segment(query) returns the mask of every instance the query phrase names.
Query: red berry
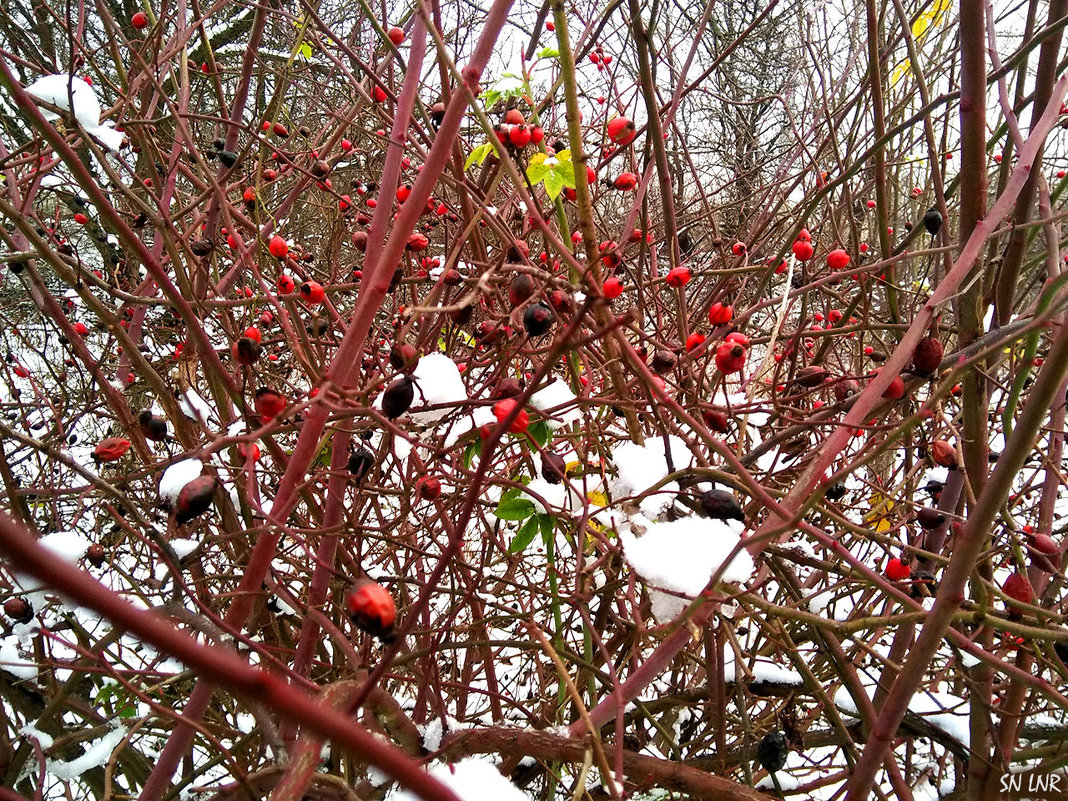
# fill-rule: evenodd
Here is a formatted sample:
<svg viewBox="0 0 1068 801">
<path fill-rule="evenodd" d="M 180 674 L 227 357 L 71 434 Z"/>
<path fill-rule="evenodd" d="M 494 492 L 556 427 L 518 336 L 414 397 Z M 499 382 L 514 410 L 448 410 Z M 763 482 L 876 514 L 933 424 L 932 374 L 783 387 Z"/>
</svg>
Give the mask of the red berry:
<svg viewBox="0 0 1068 801">
<path fill-rule="evenodd" d="M 706 340 L 705 335 L 695 332 L 690 334 L 687 338 L 685 345 L 687 352 L 689 352 L 701 346 Z"/>
<path fill-rule="evenodd" d="M 1034 590 L 1030 582 L 1026 576 L 1018 572 L 1013 572 L 1005 581 L 1002 587 L 1005 594 L 1012 600 L 1022 604 L 1027 604 L 1031 603 L 1034 597 Z"/>
<path fill-rule="evenodd" d="M 74 215 L 75 222 L 81 225 L 85 225 L 88 221 L 87 215 L 79 212 Z"/>
<path fill-rule="evenodd" d="M 291 276 L 283 274 L 285 275 L 280 276 L 277 282 L 278 291 L 282 294 L 292 294 L 295 290 L 296 286 L 294 280 Z"/>
<path fill-rule="evenodd" d="M 910 565 L 898 558 L 892 558 L 887 563 L 885 571 L 887 578 L 893 581 L 901 581 L 910 577 L 911 571 Z"/>
<path fill-rule="evenodd" d="M 286 240 L 282 237 L 278 235 L 273 235 L 269 242 L 269 251 L 271 255 L 278 259 L 282 259 L 288 254 L 289 246 Z"/>
<path fill-rule="evenodd" d="M 610 277 L 604 281 L 602 288 L 604 296 L 609 300 L 617 298 L 622 294 L 623 288 L 618 278 L 614 277 Z"/>
<path fill-rule="evenodd" d="M 737 342 L 725 341 L 718 346 L 716 353 L 715 360 L 718 371 L 726 375 L 744 370 L 747 353 L 746 348 L 741 344 Z"/>
<path fill-rule="evenodd" d="M 391 595 L 382 585 L 368 579 L 360 579 L 346 596 L 346 608 L 356 625 L 361 629 L 380 638 L 388 638 L 392 631 L 396 621 L 396 605 Z"/>
<path fill-rule="evenodd" d="M 135 29 L 142 30 L 148 26 L 149 22 L 146 12 L 138 11 L 132 15 L 130 22 Z"/>
<path fill-rule="evenodd" d="M 116 461 L 122 457 L 129 449 L 131 444 L 129 440 L 121 437 L 109 437 L 99 442 L 95 448 L 93 454 L 94 460 L 100 462 L 109 462 Z"/>
<path fill-rule="evenodd" d="M 305 302 L 312 305 L 321 304 L 325 296 L 325 291 L 320 283 L 313 281 L 305 281 L 300 288 L 300 294 Z"/>
<path fill-rule="evenodd" d="M 372 90 L 372 96 L 375 102 L 384 102 L 387 98 L 387 93 L 381 86 L 375 85 Z"/>
<path fill-rule="evenodd" d="M 814 252 L 814 248 L 809 240 L 803 240 L 799 238 L 793 245 L 792 250 L 796 258 L 801 261 L 807 261 L 812 258 Z"/>
<path fill-rule="evenodd" d="M 525 147 L 530 143 L 532 138 L 531 129 L 524 124 L 513 125 L 508 134 L 510 143 L 515 147 L 520 149 Z"/>
<path fill-rule="evenodd" d="M 628 172 L 623 172 L 611 183 L 614 188 L 621 191 L 631 191 L 636 187 L 638 178 L 634 173 Z"/>
<path fill-rule="evenodd" d="M 287 405 L 287 401 L 281 394 L 274 390 L 266 387 L 261 387 L 256 390 L 255 407 L 263 422 L 266 423 L 278 416 L 284 411 Z"/>
<path fill-rule="evenodd" d="M 441 490 L 441 484 L 439 479 L 431 476 L 422 476 L 416 483 L 416 493 L 419 498 L 426 500 L 435 500 L 440 496 Z"/>
<path fill-rule="evenodd" d="M 679 266 L 670 270 L 665 279 L 666 283 L 670 286 L 675 288 L 679 288 L 687 284 L 691 279 L 692 275 L 690 269 L 684 266 Z"/>
<path fill-rule="evenodd" d="M 720 302 L 716 302 L 710 307 L 708 317 L 711 325 L 723 325 L 729 322 L 733 317 L 733 306 L 724 304 Z"/>
<path fill-rule="evenodd" d="M 883 393 L 882 397 L 891 400 L 898 400 L 905 396 L 905 386 L 901 375 L 896 375 L 890 384 Z"/>
<path fill-rule="evenodd" d="M 405 41 L 405 32 L 401 28 L 394 26 L 387 31 L 387 36 L 394 45 L 399 47 Z"/>
<path fill-rule="evenodd" d="M 607 129 L 608 136 L 614 143 L 625 146 L 631 143 L 634 139 L 636 135 L 636 131 L 634 123 L 628 117 L 616 117 L 608 122 Z"/>
<path fill-rule="evenodd" d="M 509 416 L 517 405 L 515 400 L 511 398 L 507 398 L 497 402 L 493 408 L 493 412 L 498 421 L 501 422 Z M 509 432 L 518 434 L 526 431 L 529 421 L 529 414 L 524 410 L 520 410 L 509 427 Z"/>
<path fill-rule="evenodd" d="M 830 252 L 827 257 L 827 263 L 830 268 L 835 271 L 839 271 L 844 269 L 850 264 L 850 258 L 847 252 L 842 249 L 837 249 Z"/>
</svg>

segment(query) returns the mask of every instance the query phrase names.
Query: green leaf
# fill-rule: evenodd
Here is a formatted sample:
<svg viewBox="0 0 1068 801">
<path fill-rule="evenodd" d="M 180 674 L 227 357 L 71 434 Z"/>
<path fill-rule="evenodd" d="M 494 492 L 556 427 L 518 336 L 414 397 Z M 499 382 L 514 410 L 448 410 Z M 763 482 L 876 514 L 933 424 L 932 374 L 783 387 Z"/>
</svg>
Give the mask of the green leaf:
<svg viewBox="0 0 1068 801">
<path fill-rule="evenodd" d="M 538 152 L 532 156 L 527 168 L 526 174 L 532 185 L 536 185 L 545 179 L 546 175 L 550 172 L 550 168 L 544 164 L 547 158 L 546 154 Z"/>
<path fill-rule="evenodd" d="M 481 440 L 477 436 L 466 448 L 463 457 L 463 461 L 465 469 L 470 469 L 473 460 L 476 455 L 480 453 L 481 449 Z"/>
<path fill-rule="evenodd" d="M 479 96 L 484 102 L 485 108 L 490 109 L 496 105 L 503 95 L 499 92 L 491 89 L 483 92 Z"/>
<path fill-rule="evenodd" d="M 553 171 L 562 178 L 564 186 L 574 189 L 576 184 L 574 169 L 574 164 L 569 160 L 560 163 Z"/>
<path fill-rule="evenodd" d="M 502 498 L 497 507 L 494 513 L 499 519 L 513 521 L 524 520 L 533 515 L 535 508 L 533 502 L 525 498 Z"/>
<path fill-rule="evenodd" d="M 554 48 L 550 47 L 545 47 L 537 54 L 538 58 L 557 58 L 560 54 L 558 50 Z"/>
<path fill-rule="evenodd" d="M 475 164 L 481 165 L 493 150 L 493 145 L 489 141 L 472 150 L 464 165 L 465 171 Z"/>
<path fill-rule="evenodd" d="M 546 174 L 544 181 L 545 188 L 550 200 L 555 200 L 558 195 L 563 191 L 565 183 L 564 179 L 559 172 L 552 170 Z"/>
<path fill-rule="evenodd" d="M 543 543 L 548 547 L 549 541 L 553 535 L 556 520 L 552 515 L 546 514 L 539 514 L 537 517 L 541 531 Z"/>
<path fill-rule="evenodd" d="M 312 47 L 310 43 L 304 42 L 299 48 L 297 53 L 306 59 L 310 59 L 313 53 Z"/>
<path fill-rule="evenodd" d="M 544 447 L 549 440 L 550 432 L 547 423 L 543 420 L 539 420 L 530 424 L 527 429 L 529 434 L 540 447 Z"/>
<path fill-rule="evenodd" d="M 539 516 L 531 516 L 529 520 L 520 528 L 515 537 L 510 544 L 508 548 L 508 553 L 519 553 L 524 551 L 531 543 L 539 530 Z"/>
</svg>

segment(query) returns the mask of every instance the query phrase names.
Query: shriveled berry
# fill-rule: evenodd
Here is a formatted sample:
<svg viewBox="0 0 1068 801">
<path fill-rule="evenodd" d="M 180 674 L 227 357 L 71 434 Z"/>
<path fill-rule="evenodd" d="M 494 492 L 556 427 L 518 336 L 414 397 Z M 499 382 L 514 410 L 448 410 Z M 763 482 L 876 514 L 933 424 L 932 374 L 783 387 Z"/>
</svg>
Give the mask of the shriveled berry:
<svg viewBox="0 0 1068 801">
<path fill-rule="evenodd" d="M 351 454 L 348 460 L 347 468 L 350 473 L 357 482 L 361 481 L 368 473 L 375 463 L 375 456 L 367 447 L 361 445 Z"/>
<path fill-rule="evenodd" d="M 916 517 L 918 523 L 923 529 L 930 530 L 935 529 L 944 524 L 946 517 L 939 510 L 931 507 L 922 507 L 917 510 Z"/>
<path fill-rule="evenodd" d="M 731 493 L 725 490 L 713 489 L 703 492 L 698 499 L 702 510 L 710 517 L 714 519 L 726 520 L 731 519 L 745 522 L 745 516 L 741 507 Z"/>
<path fill-rule="evenodd" d="M 202 475 L 186 484 L 179 493 L 174 505 L 176 522 L 180 525 L 187 523 L 205 512 L 210 508 L 218 482 L 217 478 L 212 475 Z"/>
<path fill-rule="evenodd" d="M 566 463 L 563 457 L 553 451 L 545 450 L 541 456 L 541 474 L 544 480 L 552 484 L 558 484 L 562 482 L 566 476 Z"/>
<path fill-rule="evenodd" d="M 555 317 L 549 306 L 542 302 L 538 302 L 528 307 L 523 316 L 524 327 L 528 335 L 532 337 L 541 336 L 548 332 L 555 323 Z"/>
<path fill-rule="evenodd" d="M 512 280 L 509 286 L 509 301 L 513 307 L 517 307 L 530 298 L 534 293 L 536 289 L 536 285 L 531 275 L 527 273 L 517 273 Z"/>
<path fill-rule="evenodd" d="M 143 410 L 138 417 L 138 425 L 143 436 L 147 439 L 153 441 L 162 441 L 166 439 L 168 435 L 167 421 L 163 418 L 153 414 L 150 410 Z"/>
<path fill-rule="evenodd" d="M 790 751 L 785 735 L 779 731 L 775 731 L 763 736 L 757 748 L 757 756 L 759 764 L 770 773 L 774 773 L 780 770 L 785 766 Z"/>
<path fill-rule="evenodd" d="M 393 419 L 405 413 L 411 405 L 414 399 L 414 383 L 410 376 L 402 375 L 393 381 L 384 392 L 382 398 L 382 411 L 388 418 Z"/>
<path fill-rule="evenodd" d="M 944 349 L 941 341 L 931 335 L 920 340 L 913 352 L 912 359 L 912 365 L 915 372 L 920 375 L 931 375 L 939 368 L 944 356 Z"/>
<path fill-rule="evenodd" d="M 34 616 L 34 611 L 30 603 L 23 598 L 19 597 L 12 597 L 3 603 L 3 610 L 6 616 L 17 623 L 25 624 L 30 622 Z"/>
</svg>

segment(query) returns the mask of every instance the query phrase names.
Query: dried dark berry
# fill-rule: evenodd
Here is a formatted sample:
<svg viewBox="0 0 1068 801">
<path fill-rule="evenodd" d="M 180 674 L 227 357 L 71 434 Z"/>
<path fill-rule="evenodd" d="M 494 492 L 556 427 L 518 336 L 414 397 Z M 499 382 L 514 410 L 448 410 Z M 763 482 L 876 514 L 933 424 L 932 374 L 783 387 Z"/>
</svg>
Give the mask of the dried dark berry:
<svg viewBox="0 0 1068 801">
<path fill-rule="evenodd" d="M 389 419 L 393 419 L 405 413 L 411 405 L 414 399 L 414 382 L 408 375 L 402 375 L 393 381 L 384 392 L 382 398 L 382 411 Z"/>
<path fill-rule="evenodd" d="M 366 446 L 359 446 L 349 458 L 347 468 L 357 482 L 361 481 L 367 474 L 375 463 L 375 456 Z"/>
<path fill-rule="evenodd" d="M 724 490 L 713 489 L 703 492 L 699 497 L 699 503 L 706 514 L 711 518 L 725 520 L 732 519 L 745 522 L 745 516 L 739 504 L 732 494 Z"/>
<path fill-rule="evenodd" d="M 524 314 L 523 319 L 524 327 L 530 337 L 540 336 L 546 333 L 551 329 L 555 322 L 554 316 L 549 306 L 542 302 L 538 302 L 530 306 Z"/>
<path fill-rule="evenodd" d="M 841 500 L 845 495 L 847 491 L 846 485 L 842 482 L 836 482 L 829 487 L 825 492 L 825 496 L 828 500 L 835 501 Z"/>
<path fill-rule="evenodd" d="M 541 464 L 541 472 L 543 479 L 552 484 L 559 484 L 565 479 L 566 463 L 563 457 L 552 451 L 546 450 L 542 453 Z"/>
<path fill-rule="evenodd" d="M 789 747 L 785 735 L 779 731 L 775 731 L 763 736 L 757 748 L 757 755 L 760 766 L 771 773 L 781 770 L 785 766 L 789 752 Z"/>
<path fill-rule="evenodd" d="M 202 514 L 210 508 L 218 482 L 217 478 L 212 475 L 203 475 L 187 483 L 178 494 L 175 504 L 175 519 L 178 524 L 185 524 Z"/>
</svg>

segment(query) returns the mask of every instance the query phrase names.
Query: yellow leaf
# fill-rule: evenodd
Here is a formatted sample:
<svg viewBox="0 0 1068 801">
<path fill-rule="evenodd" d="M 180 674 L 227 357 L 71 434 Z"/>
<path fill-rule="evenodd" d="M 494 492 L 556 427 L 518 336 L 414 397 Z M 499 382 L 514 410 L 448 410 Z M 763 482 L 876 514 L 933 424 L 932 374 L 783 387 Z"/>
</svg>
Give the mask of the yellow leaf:
<svg viewBox="0 0 1068 801">
<path fill-rule="evenodd" d="M 607 496 L 603 493 L 598 491 L 595 491 L 588 493 L 587 498 L 590 502 L 593 505 L 601 507 L 608 507 L 608 501 Z"/>
<path fill-rule="evenodd" d="M 900 62 L 893 70 L 891 76 L 891 86 L 895 86 L 899 82 L 901 78 L 909 74 L 911 70 L 911 65 L 907 59 Z"/>
</svg>

